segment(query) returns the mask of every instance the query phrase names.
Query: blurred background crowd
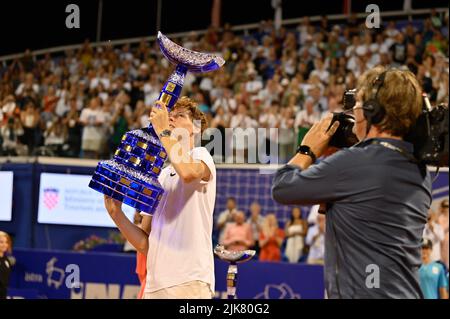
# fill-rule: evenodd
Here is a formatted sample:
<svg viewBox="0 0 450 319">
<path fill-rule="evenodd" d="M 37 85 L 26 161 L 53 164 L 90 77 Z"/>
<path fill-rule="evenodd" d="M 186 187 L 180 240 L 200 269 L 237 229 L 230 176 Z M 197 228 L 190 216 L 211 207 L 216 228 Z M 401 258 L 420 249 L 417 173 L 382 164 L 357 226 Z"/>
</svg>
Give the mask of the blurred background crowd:
<svg viewBox="0 0 450 319">
<path fill-rule="evenodd" d="M 288 160 L 311 125 L 327 113 L 340 111 L 344 91 L 355 87 L 357 79 L 363 72 L 376 65 L 407 68 L 416 74 L 424 90 L 435 104 L 448 102 L 448 16 L 432 11 L 430 17 L 410 21 L 398 20 L 388 21 L 383 29 L 369 29 L 352 14 L 344 24 L 332 24 L 325 15 L 320 21 L 313 23 L 306 16 L 296 28 L 281 28 L 276 31 L 272 21 L 262 21 L 256 31 L 242 33 L 234 32 L 228 24 L 219 30 L 212 27 L 202 36 L 193 32 L 185 37 L 172 39 L 186 48 L 198 51 L 220 53 L 226 60 L 225 66 L 216 72 L 197 75 L 190 74 L 186 77 L 183 94 L 192 97 L 208 116 L 210 127 L 219 129 L 225 139 L 225 128 L 278 128 L 278 134 L 267 133 L 264 139 L 254 143 L 269 145 L 277 143 L 280 163 Z M 157 43 L 144 41 L 135 46 L 125 45 L 120 47 L 106 46 L 93 48 L 87 40 L 81 49 L 37 58 L 27 51 L 23 57 L 0 65 L 0 155 L 39 155 L 88 158 L 110 158 L 126 131 L 147 126 L 149 111 L 174 67 L 161 55 Z M 220 160 L 227 148 L 248 148 L 253 145 L 224 143 L 222 154 L 215 154 L 215 159 Z"/>
</svg>

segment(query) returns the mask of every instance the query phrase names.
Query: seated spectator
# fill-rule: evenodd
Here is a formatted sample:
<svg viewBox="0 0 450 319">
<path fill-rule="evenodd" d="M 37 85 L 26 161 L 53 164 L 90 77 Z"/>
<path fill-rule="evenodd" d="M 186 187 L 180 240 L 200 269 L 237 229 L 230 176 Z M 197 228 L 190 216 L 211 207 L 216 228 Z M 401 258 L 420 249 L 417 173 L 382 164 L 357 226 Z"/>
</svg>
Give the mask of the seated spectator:
<svg viewBox="0 0 450 319">
<path fill-rule="evenodd" d="M 67 140 L 67 127 L 63 123 L 62 118 L 57 118 L 44 133 L 44 145 L 48 147 L 55 156 L 62 156 L 64 146 Z"/>
<path fill-rule="evenodd" d="M 436 262 L 431 260 L 431 255 L 433 243 L 429 239 L 424 239 L 422 246 L 422 264 L 419 270 L 419 280 L 421 288 L 423 294 L 425 299 L 448 299 L 448 281 L 444 267 L 441 263 Z"/>
<path fill-rule="evenodd" d="M 307 261 L 308 264 L 324 264 L 325 240 L 325 221 L 326 219 L 325 214 L 318 214 L 317 217 L 316 224 L 308 229 L 308 233 L 306 237 L 306 243 L 309 247 L 309 251 Z"/>
<path fill-rule="evenodd" d="M 221 243 L 228 250 L 233 251 L 237 251 L 246 250 L 253 246 L 254 243 L 253 238 L 252 230 L 250 224 L 245 223 L 245 214 L 241 211 L 237 211 L 234 216 L 234 223 L 228 223 L 225 229 L 223 241 Z"/>
<path fill-rule="evenodd" d="M 299 207 L 294 207 L 291 212 L 290 220 L 286 223 L 285 228 L 285 234 L 287 239 L 286 244 L 285 251 L 285 255 L 290 263 L 297 263 L 300 259 L 303 253 L 304 245 L 304 239 L 307 233 L 307 221 L 303 220 L 301 215 L 301 211 Z"/>
<path fill-rule="evenodd" d="M 259 261 L 270 261 L 274 262 L 281 261 L 281 250 L 280 248 L 283 242 L 284 236 L 283 230 L 279 228 L 277 219 L 275 214 L 271 213 L 266 216 L 260 233 L 259 242 L 260 248 L 260 252 Z"/>
</svg>

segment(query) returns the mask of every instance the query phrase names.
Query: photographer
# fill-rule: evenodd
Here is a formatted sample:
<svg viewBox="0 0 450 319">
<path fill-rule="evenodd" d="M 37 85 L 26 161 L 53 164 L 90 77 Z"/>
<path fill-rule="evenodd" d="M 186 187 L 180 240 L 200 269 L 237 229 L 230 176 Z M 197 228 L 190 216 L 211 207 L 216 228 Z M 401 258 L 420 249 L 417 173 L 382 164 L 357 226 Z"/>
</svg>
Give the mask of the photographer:
<svg viewBox="0 0 450 319">
<path fill-rule="evenodd" d="M 279 203 L 301 205 L 326 203 L 325 262 L 325 281 L 328 298 L 422 298 L 418 277 L 418 270 L 421 263 L 421 240 L 431 201 L 431 180 L 425 166 L 417 163 L 413 157 L 413 145 L 403 139 L 422 111 L 421 89 L 412 72 L 396 70 L 385 71 L 381 66 L 368 71 L 360 78 L 356 98 L 356 103 L 352 110 L 355 118 L 354 132 L 360 142 L 352 147 L 343 149 L 312 166 L 317 158 L 323 155 L 340 124 L 337 120 L 330 126 L 332 119 L 331 115 L 316 123 L 307 134 L 293 159 L 284 167 L 278 170 L 273 182 L 272 191 L 273 198 Z"/>
</svg>

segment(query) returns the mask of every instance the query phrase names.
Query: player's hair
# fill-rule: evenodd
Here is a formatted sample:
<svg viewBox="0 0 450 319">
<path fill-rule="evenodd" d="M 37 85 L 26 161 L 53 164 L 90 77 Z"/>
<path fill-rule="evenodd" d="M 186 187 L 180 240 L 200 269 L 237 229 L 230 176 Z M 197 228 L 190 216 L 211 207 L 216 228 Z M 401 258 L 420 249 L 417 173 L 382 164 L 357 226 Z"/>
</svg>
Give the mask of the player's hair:
<svg viewBox="0 0 450 319">
<path fill-rule="evenodd" d="M 202 134 L 206 129 L 208 125 L 206 115 L 198 108 L 198 104 L 187 96 L 182 96 L 184 97 L 179 98 L 175 104 L 172 110 L 179 109 L 184 109 L 188 111 L 191 119 L 194 123 L 194 125 L 200 121 L 201 129 Z"/>
</svg>

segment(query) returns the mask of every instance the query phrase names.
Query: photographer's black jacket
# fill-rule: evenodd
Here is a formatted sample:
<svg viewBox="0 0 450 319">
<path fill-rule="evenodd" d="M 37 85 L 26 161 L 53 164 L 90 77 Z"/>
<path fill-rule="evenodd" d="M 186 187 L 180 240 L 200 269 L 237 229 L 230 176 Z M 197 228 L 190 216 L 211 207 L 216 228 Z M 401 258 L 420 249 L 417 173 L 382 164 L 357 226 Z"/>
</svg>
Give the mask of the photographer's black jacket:
<svg viewBox="0 0 450 319">
<path fill-rule="evenodd" d="M 430 175 L 423 166 L 411 162 L 404 154 L 373 142 L 383 140 L 412 154 L 413 148 L 412 144 L 400 140 L 376 138 L 364 141 L 350 148 L 342 150 L 303 171 L 295 166 L 287 165 L 277 171 L 272 188 L 272 196 L 277 202 L 285 204 L 312 204 L 327 203 L 325 253 L 325 281 L 328 298 L 418 298 L 422 296 L 418 280 L 418 269 L 421 263 L 421 241 L 428 211 L 431 204 L 431 182 Z"/>
</svg>

